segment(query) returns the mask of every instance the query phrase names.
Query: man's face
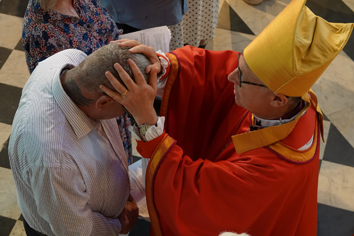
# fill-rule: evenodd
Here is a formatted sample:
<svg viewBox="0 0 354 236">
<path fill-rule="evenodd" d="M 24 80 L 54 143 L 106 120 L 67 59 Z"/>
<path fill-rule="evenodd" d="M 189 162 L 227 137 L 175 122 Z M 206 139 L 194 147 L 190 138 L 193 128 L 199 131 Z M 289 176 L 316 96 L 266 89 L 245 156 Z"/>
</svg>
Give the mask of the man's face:
<svg viewBox="0 0 354 236">
<path fill-rule="evenodd" d="M 262 114 L 267 111 L 270 107 L 271 98 L 274 93 L 264 85 L 252 72 L 247 65 L 242 54 L 239 58 L 239 63 L 238 67 L 234 71 L 229 74 L 228 79 L 229 81 L 234 83 L 234 89 L 235 101 L 237 105 L 242 107 L 253 113 L 258 116 Z"/>
</svg>

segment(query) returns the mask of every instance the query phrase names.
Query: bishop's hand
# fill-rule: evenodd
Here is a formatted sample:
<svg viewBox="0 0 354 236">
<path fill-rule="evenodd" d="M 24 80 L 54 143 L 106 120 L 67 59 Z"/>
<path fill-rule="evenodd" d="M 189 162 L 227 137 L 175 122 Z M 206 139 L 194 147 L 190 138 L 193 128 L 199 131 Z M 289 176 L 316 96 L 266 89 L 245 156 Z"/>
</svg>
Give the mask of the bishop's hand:
<svg viewBox="0 0 354 236">
<path fill-rule="evenodd" d="M 107 71 L 105 75 L 115 89 L 117 91 L 113 91 L 102 84 L 100 87 L 105 93 L 116 101 L 123 105 L 131 114 L 134 118 L 138 126 L 139 125 L 146 124 L 151 125 L 155 125 L 157 121 L 157 116 L 155 111 L 153 105 L 157 90 L 157 74 L 158 70 L 155 66 L 151 69 L 149 77 L 149 84 L 147 84 L 142 74 L 139 69 L 134 62 L 130 59 L 128 59 L 128 63 L 133 73 L 135 79 L 135 83 L 122 67 L 117 63 L 114 64 L 114 67 L 123 81 L 127 87 L 127 89 L 117 80 L 113 74 Z"/>
</svg>

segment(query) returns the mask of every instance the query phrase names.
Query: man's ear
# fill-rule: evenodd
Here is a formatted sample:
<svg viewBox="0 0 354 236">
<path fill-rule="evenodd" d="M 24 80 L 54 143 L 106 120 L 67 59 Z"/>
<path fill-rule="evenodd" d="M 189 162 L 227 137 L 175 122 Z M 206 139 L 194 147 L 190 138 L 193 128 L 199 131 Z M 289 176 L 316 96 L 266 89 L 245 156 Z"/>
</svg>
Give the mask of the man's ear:
<svg viewBox="0 0 354 236">
<path fill-rule="evenodd" d="M 102 110 L 106 107 L 111 105 L 111 104 L 115 102 L 112 98 L 106 95 L 103 95 L 97 99 L 95 103 L 96 109 L 98 110 Z"/>
<path fill-rule="evenodd" d="M 280 107 L 285 106 L 288 102 L 289 101 L 288 97 L 282 94 L 278 94 L 274 93 L 274 95 L 272 99 L 271 104 L 274 107 Z"/>
</svg>

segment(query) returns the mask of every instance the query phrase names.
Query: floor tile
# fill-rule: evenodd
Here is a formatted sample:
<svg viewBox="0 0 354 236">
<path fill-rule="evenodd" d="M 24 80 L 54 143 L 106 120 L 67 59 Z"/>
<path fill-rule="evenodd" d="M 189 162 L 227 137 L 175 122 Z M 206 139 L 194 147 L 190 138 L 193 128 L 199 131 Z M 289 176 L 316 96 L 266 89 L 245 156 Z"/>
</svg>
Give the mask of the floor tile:
<svg viewBox="0 0 354 236">
<path fill-rule="evenodd" d="M 354 104 L 354 81 L 353 77 L 347 75 L 354 75 L 354 61 L 351 60 L 345 52 L 340 52 L 339 54 L 332 62 L 326 70 L 321 76 L 319 80 L 314 84 L 312 88 L 316 94 L 318 98 L 319 104 L 321 109 L 332 122 L 334 121 L 330 117 L 331 114 Z"/>
<path fill-rule="evenodd" d="M 0 236 L 9 236 L 16 222 L 16 220 L 5 217 L 4 218 L 1 214 L 0 216 Z"/>
<path fill-rule="evenodd" d="M 12 49 L 4 48 L 5 47 L 0 47 L 0 70 L 8 58 L 12 51 Z"/>
<path fill-rule="evenodd" d="M 24 228 L 23 222 L 18 220 L 15 224 L 9 236 L 25 236 L 27 235 Z"/>
<path fill-rule="evenodd" d="M 349 8 L 347 4 L 342 0 L 307 0 L 306 5 L 307 6 L 317 15 L 323 18 L 328 21 L 332 22 L 345 23 L 349 23 L 354 22 L 354 14 L 353 10 Z"/>
<path fill-rule="evenodd" d="M 353 123 L 354 111 L 354 105 L 345 108 L 340 111 L 337 112 L 330 115 L 329 118 L 334 125 L 336 126 L 339 131 L 351 146 L 354 147 L 354 127 Z"/>
<path fill-rule="evenodd" d="M 18 41 L 21 37 L 22 33 L 22 23 L 23 19 L 19 17 L 7 15 L 0 13 L 0 33 L 1 31 L 0 38 L 0 46 L 12 49 L 17 45 Z"/>
<path fill-rule="evenodd" d="M 17 108 L 20 100 L 22 89 L 17 87 L 12 86 L 0 83 L 0 101 L 7 101 L 5 102 L 1 102 L 0 105 L 0 111 L 1 109 L 0 118 L 0 122 L 9 125 L 11 125 Z M 8 135 L 7 134 L 9 130 L 9 126 L 0 125 L 0 132 L 4 132 L 3 135 L 5 135 L 6 136 L 1 137 L 1 142 L 2 141 L 6 140 Z"/>
<path fill-rule="evenodd" d="M 230 8 L 229 4 L 225 1 L 220 1 L 219 10 L 219 14 L 217 28 L 228 30 L 230 30 L 230 12 L 229 14 Z"/>
<path fill-rule="evenodd" d="M 248 34 L 239 33 L 233 32 L 231 32 L 231 48 L 230 46 L 229 50 L 239 51 L 243 51 L 246 47 L 256 36 Z M 235 36 L 238 35 L 238 37 Z"/>
<path fill-rule="evenodd" d="M 11 126 L 10 124 L 0 123 L 0 152 L 2 148 L 4 143 L 6 142 L 11 132 Z M 0 108 L 2 108 L 1 105 Z M 1 95 L 0 98 L 1 100 Z M 1 88 L 1 84 L 0 87 Z M 1 92 L 1 89 L 0 90 Z"/>
<path fill-rule="evenodd" d="M 354 111 L 354 80 L 350 75 L 354 74 L 354 66 L 353 57 L 354 49 L 353 34 L 345 48 L 333 62 L 318 82 L 314 86 L 314 90 L 318 96 L 321 108 L 325 114 L 324 131 L 326 142 L 321 145 L 320 156 L 320 171 L 319 175 L 318 236 L 353 236 L 354 232 L 353 202 L 354 190 L 354 170 L 351 163 L 351 147 L 354 147 L 354 127 L 353 123 Z M 5 7 L 10 14 L 19 16 L 23 15 L 27 0 L 0 0 L 0 100 L 0 149 L 0 187 L 0 235 L 25 235 L 23 229 L 22 218 L 16 203 L 11 202 L 16 200 L 16 193 L 8 162 L 6 142 L 10 134 L 12 119 L 11 112 L 16 109 L 21 90 L 29 76 L 20 39 L 22 30 L 22 18 L 3 14 Z M 207 49 L 216 50 L 232 50 L 241 51 L 255 38 L 254 34 L 258 34 L 291 0 L 266 0 L 258 6 L 251 6 L 240 0 L 220 0 L 220 11 L 218 25 L 216 31 L 216 37 L 207 44 Z M 344 22 L 354 16 L 348 9 L 354 10 L 354 0 L 308 0 L 307 5 L 316 8 L 310 10 L 317 11 L 327 19 L 334 19 Z M 129 236 L 140 236 L 149 235 L 150 222 L 139 220 Z M 136 152 L 136 145 L 133 140 L 134 160 L 139 159 L 140 154 Z M 2 200 L 12 195 L 9 207 L 4 208 L 4 201 L 8 204 L 7 200 Z M 6 117 L 10 117 L 5 123 L 1 123 Z M 6 63 L 1 62 L 7 58 Z M 245 24 L 241 28 L 239 24 Z M 3 217 L 6 213 L 9 217 Z M 2 52 L 1 48 L 6 48 Z"/>
<path fill-rule="evenodd" d="M 14 49 L 16 50 L 23 51 L 24 51 L 24 49 L 22 44 L 22 40 L 21 38 Z"/>
<path fill-rule="evenodd" d="M 354 149 L 333 124 L 330 127 L 327 142 L 325 148 L 323 159 L 327 161 L 330 161 L 335 163 L 344 165 L 354 167 Z"/>
<path fill-rule="evenodd" d="M 1 185 L 0 192 L 0 215 L 3 216 L 16 220 L 20 217 L 21 213 L 19 208 L 17 204 L 16 189 L 15 184 L 11 170 L 9 169 L 4 168 L 0 167 L 0 187 Z"/>
<path fill-rule="evenodd" d="M 217 28 L 216 31 L 215 29 L 216 34 L 215 38 L 207 45 L 206 49 L 218 51 L 223 50 L 227 50 L 242 51 L 255 37 L 254 35 L 250 35 L 237 32 L 234 32 L 227 30 Z"/>
<path fill-rule="evenodd" d="M 341 209 L 329 206 L 322 204 L 318 204 L 318 213 L 317 232 L 317 236 L 350 236 L 354 235 L 354 212 Z"/>
<path fill-rule="evenodd" d="M 230 23 L 230 30 L 242 33 L 254 35 L 254 34 L 252 31 L 238 15 L 231 7 L 229 7 Z"/>
<path fill-rule="evenodd" d="M 24 17 L 24 15 L 28 2 L 28 0 L 3 0 L 1 1 L 0 2 L 0 13 L 2 13 L 20 17 Z"/>
<path fill-rule="evenodd" d="M 256 36 L 275 18 L 276 14 L 277 16 L 285 7 L 287 5 L 282 2 L 284 1 L 268 0 L 263 2 L 263 3 L 256 6 L 249 5 L 241 0 L 233 1 L 235 0 L 229 0 L 228 2 L 231 7 L 237 14 L 246 24 Z"/>
<path fill-rule="evenodd" d="M 328 137 L 329 131 L 331 124 L 329 121 L 324 120 L 323 124 L 324 132 L 323 137 L 325 141 L 324 143 L 321 137 L 320 152 L 319 158 L 322 159 L 323 159 L 324 154 L 326 145 L 327 145 L 328 141 Z"/>
<path fill-rule="evenodd" d="M 131 163 L 135 163 L 135 162 L 140 160 L 142 157 L 133 155 L 133 162 Z"/>
<path fill-rule="evenodd" d="M 342 0 L 330 0 L 325 1 L 321 0 L 308 0 L 306 4 L 316 15 L 320 16 L 328 21 L 332 22 L 345 23 L 354 23 L 354 11 L 347 6 Z M 343 50 L 345 51 L 352 60 L 354 60 L 354 37 L 352 36 Z"/>
<path fill-rule="evenodd" d="M 326 121 L 330 121 L 326 115 L 322 112 L 323 116 L 323 119 Z"/>
<path fill-rule="evenodd" d="M 8 154 L 8 140 L 2 145 L 2 149 L 0 151 L 0 167 L 6 168 L 8 169 L 12 168 L 10 166 Z M 0 132 L 0 138 L 2 138 L 2 134 Z"/>
<path fill-rule="evenodd" d="M 5 64 L 3 66 L 0 72 L 0 83 L 2 83 L 14 86 L 21 88 L 23 88 L 23 87 L 27 81 L 30 75 L 28 68 L 26 63 L 25 54 L 23 51 L 13 50 Z"/>
<path fill-rule="evenodd" d="M 319 176 L 318 191 L 318 202 L 326 205 L 335 207 L 347 210 L 354 211 L 354 203 L 353 199 L 354 193 L 354 186 L 353 182 L 354 178 L 354 168 L 334 163 L 328 161 L 322 160 L 320 172 Z"/>
<path fill-rule="evenodd" d="M 354 11 L 354 0 L 341 0 L 353 11 Z"/>
<path fill-rule="evenodd" d="M 343 49 L 344 53 L 345 51 L 351 59 L 354 60 L 354 35 L 352 34 L 349 39 L 347 43 Z M 354 15 L 354 12 L 353 13 Z"/>
</svg>

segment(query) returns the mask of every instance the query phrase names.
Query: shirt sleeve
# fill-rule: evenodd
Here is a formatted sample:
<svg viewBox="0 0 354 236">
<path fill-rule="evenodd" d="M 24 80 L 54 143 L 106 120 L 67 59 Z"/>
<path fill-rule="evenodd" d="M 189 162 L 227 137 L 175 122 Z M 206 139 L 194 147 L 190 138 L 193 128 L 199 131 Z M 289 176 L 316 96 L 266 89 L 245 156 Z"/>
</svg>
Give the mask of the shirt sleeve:
<svg viewBox="0 0 354 236">
<path fill-rule="evenodd" d="M 155 96 L 162 98 L 168 77 L 169 71 L 171 64 L 169 60 L 165 54 L 160 50 L 159 49 L 156 53 L 161 63 L 161 65 L 162 69 L 161 74 L 158 78 L 157 87 L 157 95 Z"/>
<path fill-rule="evenodd" d="M 33 192 L 39 195 L 34 197 L 38 209 L 38 213 L 50 224 L 53 232 L 57 235 L 118 235 L 121 229 L 121 224 L 118 219 L 108 218 L 98 212 L 91 209 L 89 203 L 90 197 L 83 178 L 79 170 L 68 167 L 45 167 L 41 166 L 32 173 L 31 181 Z M 70 157 L 64 157 L 70 160 Z"/>
</svg>

